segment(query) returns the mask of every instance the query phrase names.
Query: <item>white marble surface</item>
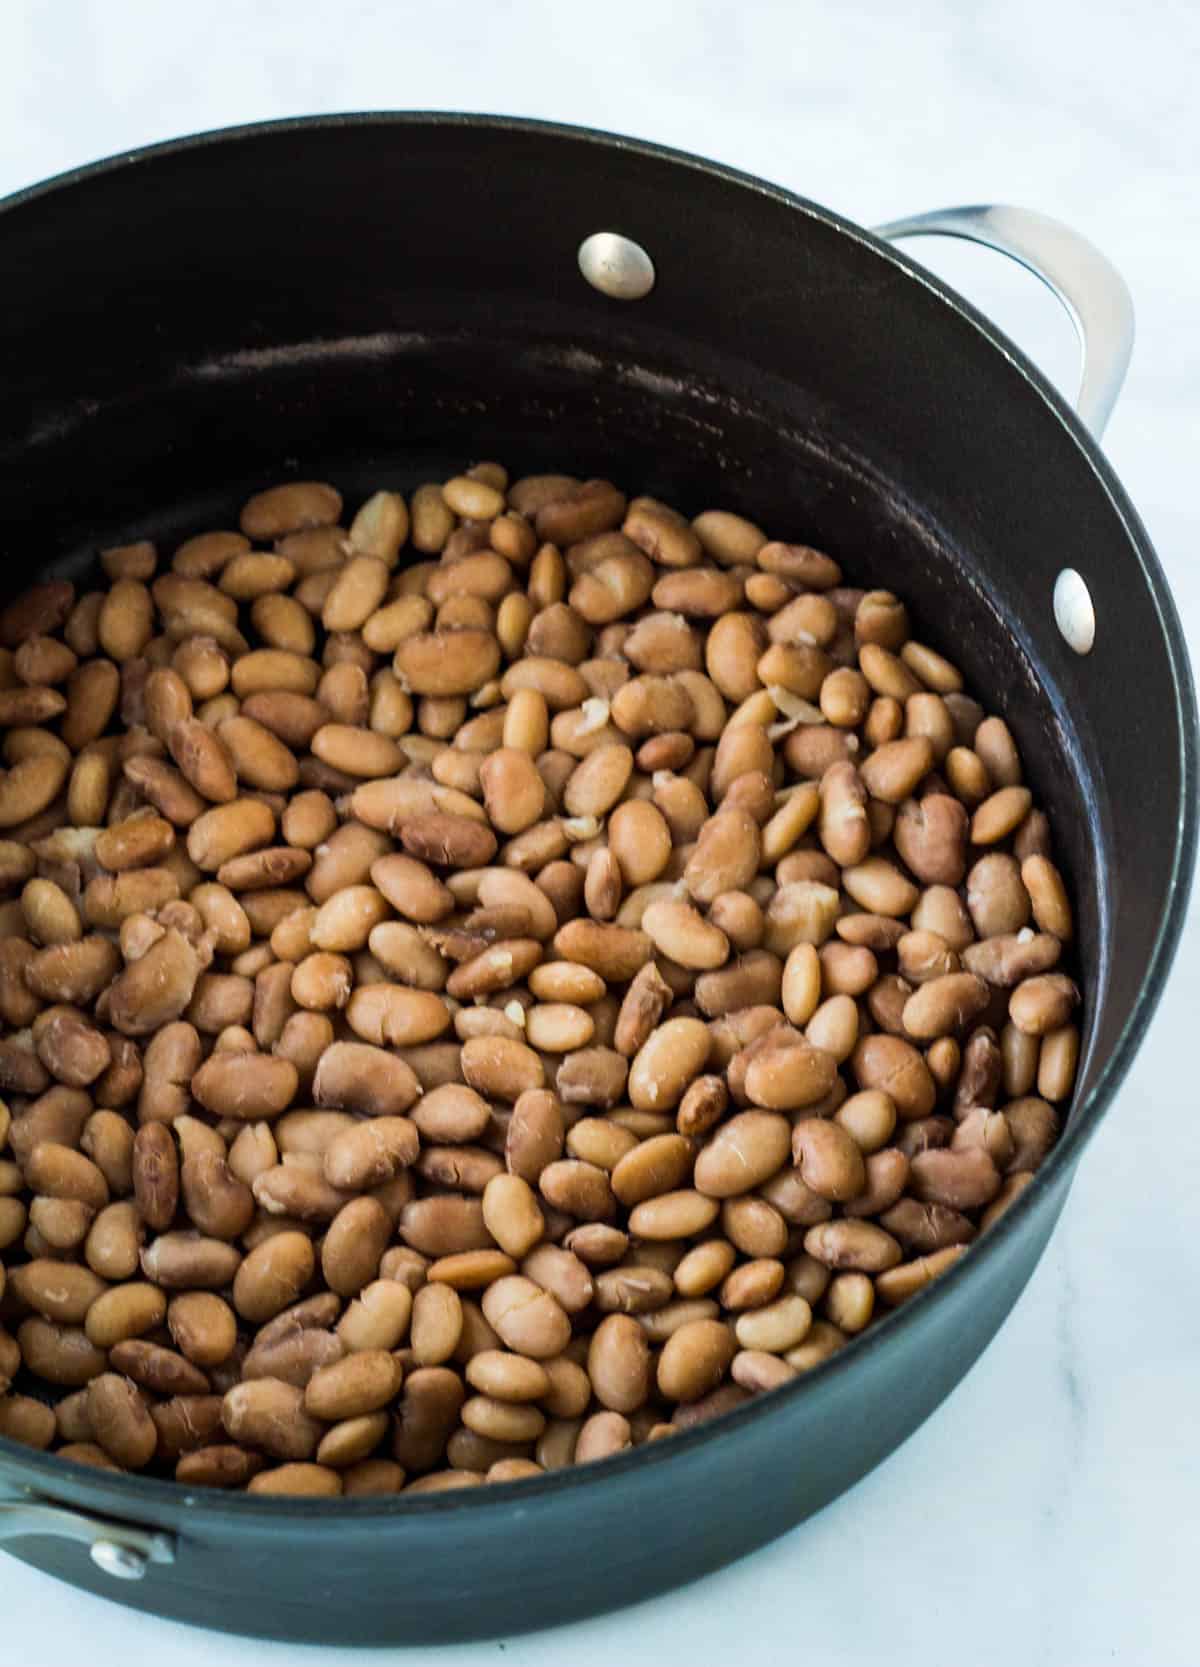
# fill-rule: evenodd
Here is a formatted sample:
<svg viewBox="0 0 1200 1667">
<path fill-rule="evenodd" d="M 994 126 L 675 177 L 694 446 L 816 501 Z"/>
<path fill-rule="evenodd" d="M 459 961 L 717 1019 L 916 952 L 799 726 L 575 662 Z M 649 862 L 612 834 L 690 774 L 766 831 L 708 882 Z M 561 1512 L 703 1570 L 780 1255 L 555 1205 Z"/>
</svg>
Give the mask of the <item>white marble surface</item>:
<svg viewBox="0 0 1200 1667">
<path fill-rule="evenodd" d="M 1200 517 L 1195 490 L 1200 401 L 1200 231 L 1196 218 L 1200 14 L 1185 0 L 1144 7 L 1104 0 L 815 5 L 814 0 L 675 4 L 620 0 L 589 8 L 559 0 L 463 1 L 444 7 L 361 0 L 166 4 L 153 0 L 8 0 L 0 10 L 0 191 L 132 145 L 197 129 L 306 111 L 394 107 L 501 110 L 592 124 L 699 150 L 781 182 L 866 223 L 937 205 L 990 199 L 1026 203 L 1076 224 L 1126 272 L 1138 308 L 1139 346 L 1106 446 L 1152 533 L 1200 658 Z M 1194 1031 L 1200 1007 L 1200 912 L 1196 904 L 1164 1003 L 1118 1103 L 1086 1157 L 1058 1235 L 1010 1322 L 963 1386 L 904 1449 L 820 1518 L 731 1570 L 638 1611 L 561 1631 L 438 1653 L 445 1664 L 718 1663 L 753 1648 L 759 1659 L 994 1667 L 1191 1667 L 1200 1657 L 1196 1570 L 1200 1554 L 1200 1362 L 1197 1101 Z M 299 1660 L 302 1651 L 232 1640 L 131 1615 L 0 1559 L 0 1660 L 29 1667 L 151 1659 L 183 1666 Z M 1076 372 L 1070 329 L 1034 281 L 977 250 L 925 242 L 919 249 L 1067 387 Z M 357 1658 L 332 1650 L 304 1656 L 326 1667 Z"/>
</svg>

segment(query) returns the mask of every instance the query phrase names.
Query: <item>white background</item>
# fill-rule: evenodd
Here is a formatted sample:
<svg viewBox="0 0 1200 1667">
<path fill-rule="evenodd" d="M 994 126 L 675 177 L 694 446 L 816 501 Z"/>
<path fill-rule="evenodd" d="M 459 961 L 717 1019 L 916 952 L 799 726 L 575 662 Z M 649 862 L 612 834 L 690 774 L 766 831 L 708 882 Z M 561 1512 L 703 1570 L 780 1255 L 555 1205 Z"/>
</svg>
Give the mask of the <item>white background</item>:
<svg viewBox="0 0 1200 1667">
<path fill-rule="evenodd" d="M 601 126 L 701 151 L 784 184 L 867 224 L 933 206 L 991 199 L 1035 206 L 1083 229 L 1124 271 L 1137 301 L 1139 336 L 1132 372 L 1105 445 L 1151 531 L 1200 658 L 1198 223 L 1200 16 L 1192 5 L 943 0 L 935 4 L 695 3 L 462 0 L 418 5 L 359 1 L 7 0 L 0 7 L 0 192 L 120 149 L 201 128 L 310 111 L 400 107 L 505 111 Z M 1058 1235 L 1011 1321 L 963 1386 L 903 1450 L 818 1519 L 728 1572 L 638 1610 L 566 1630 L 438 1652 L 439 1662 L 591 1667 L 608 1661 L 725 1662 L 751 1650 L 761 1660 L 1010 1667 L 1185 1667 L 1200 1659 L 1196 1572 L 1200 1548 L 1200 1259 L 1195 1028 L 1200 1009 L 1200 915 L 1194 902 L 1182 952 L 1137 1066 L 1083 1164 Z M 31 1667 L 153 1660 L 185 1667 L 304 1659 L 325 1667 L 362 1657 L 237 1641 L 128 1614 L 0 1558 L 0 1661 Z M 982 251 L 924 241 L 916 250 L 1000 323 L 1067 389 L 1076 357 L 1069 327 L 1036 282 Z"/>
</svg>

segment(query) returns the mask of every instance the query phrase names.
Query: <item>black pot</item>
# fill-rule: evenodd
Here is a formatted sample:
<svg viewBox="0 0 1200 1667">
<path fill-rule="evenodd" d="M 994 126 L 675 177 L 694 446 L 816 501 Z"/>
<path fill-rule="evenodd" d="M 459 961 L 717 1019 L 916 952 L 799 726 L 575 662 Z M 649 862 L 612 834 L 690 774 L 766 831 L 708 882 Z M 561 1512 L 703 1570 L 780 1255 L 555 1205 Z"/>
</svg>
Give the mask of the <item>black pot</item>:
<svg viewBox="0 0 1200 1667">
<path fill-rule="evenodd" d="M 975 688 L 1002 702 L 1056 837 L 1078 908 L 1087 1015 L 1076 1102 L 1063 1140 L 1014 1209 L 937 1284 L 803 1380 L 700 1429 L 604 1464 L 467 1494 L 340 1503 L 221 1496 L 77 1467 L 0 1441 L 0 1530 L 18 1556 L 90 1590 L 186 1621 L 303 1641 L 449 1640 L 545 1625 L 635 1600 L 720 1566 L 819 1510 L 904 1440 L 960 1380 L 1012 1307 L 1047 1242 L 1084 1149 L 1130 1063 L 1156 1003 L 1182 923 L 1196 836 L 1196 716 L 1182 636 L 1161 571 L 1134 511 L 1087 431 L 1016 349 L 951 292 L 877 238 L 783 191 L 691 158 L 595 134 L 487 118 L 370 116 L 287 123 L 203 137 L 112 160 L 10 199 L 0 236 L 0 533 L 8 586 L 87 565 L 100 545 L 228 522 L 247 491 L 292 472 L 357 489 L 445 477 L 472 456 L 497 456 L 523 472 L 565 467 L 640 485 L 690 510 L 726 506 L 833 552 L 851 576 L 891 584 L 911 602 L 921 638 L 950 652 Z M 1059 287 L 1100 282 L 1071 301 L 1091 328 L 1123 325 L 1124 290 L 1087 246 L 1042 222 L 955 216 L 948 229 L 1004 245 L 1034 263 L 1037 243 Z M 658 278 L 643 300 L 614 300 L 581 277 L 576 250 L 591 233 L 615 229 L 645 248 Z M 1119 338 L 1085 390 L 1097 421 L 1123 367 Z M 620 287 L 629 250 L 592 275 Z"/>
</svg>

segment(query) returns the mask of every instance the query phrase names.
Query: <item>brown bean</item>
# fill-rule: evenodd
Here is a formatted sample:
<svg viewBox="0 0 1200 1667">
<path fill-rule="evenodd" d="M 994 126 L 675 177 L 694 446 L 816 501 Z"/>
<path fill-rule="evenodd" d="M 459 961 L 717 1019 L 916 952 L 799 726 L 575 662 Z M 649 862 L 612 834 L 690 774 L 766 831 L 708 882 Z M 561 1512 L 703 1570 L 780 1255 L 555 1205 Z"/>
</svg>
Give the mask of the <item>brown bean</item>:
<svg viewBox="0 0 1200 1667">
<path fill-rule="evenodd" d="M 142 1269 L 150 1281 L 166 1289 L 220 1289 L 233 1278 L 241 1263 L 241 1254 L 230 1244 L 192 1232 L 179 1231 L 161 1235 L 141 1252 Z"/>
<path fill-rule="evenodd" d="M 104 1371 L 107 1363 L 105 1352 L 92 1344 L 82 1329 L 61 1325 L 35 1316 L 24 1320 L 17 1329 L 17 1339 L 25 1366 L 36 1376 L 52 1384 L 70 1388 L 80 1388 Z"/>
<path fill-rule="evenodd" d="M 951 972 L 923 983 L 908 999 L 903 1007 L 902 1020 L 905 1031 L 914 1039 L 927 1041 L 964 1029 L 988 1006 L 991 992 L 984 980 L 969 972 Z"/>
<path fill-rule="evenodd" d="M 847 1219 L 820 1223 L 808 1229 L 804 1241 L 805 1251 L 824 1266 L 840 1270 L 880 1273 L 901 1260 L 901 1250 L 895 1239 L 887 1232 L 868 1221 Z"/>
<path fill-rule="evenodd" d="M 670 1400 L 686 1403 L 696 1402 L 712 1391 L 725 1375 L 736 1351 L 734 1336 L 727 1326 L 716 1320 L 698 1320 L 682 1326 L 667 1339 L 658 1360 L 656 1376 L 659 1390 Z"/>
<path fill-rule="evenodd" d="M 309 1380 L 304 1392 L 304 1408 L 309 1415 L 327 1421 L 355 1418 L 374 1412 L 388 1403 L 399 1390 L 403 1377 L 403 1370 L 392 1354 L 382 1350 L 363 1350 L 317 1370 Z"/>
<path fill-rule="evenodd" d="M 275 818 L 269 806 L 259 800 L 242 798 L 206 811 L 190 825 L 187 843 L 188 856 L 200 868 L 214 873 L 232 860 L 268 843 L 274 833 Z"/>
<path fill-rule="evenodd" d="M 440 1257 L 428 1266 L 427 1273 L 428 1282 L 443 1283 L 459 1291 L 482 1290 L 495 1280 L 518 1271 L 513 1258 L 496 1249 L 484 1249 L 457 1253 Z M 464 1308 L 464 1340 L 472 1317 L 471 1308 Z M 389 1253 L 380 1261 L 382 1269 Z"/>
<path fill-rule="evenodd" d="M 67 1262 L 38 1257 L 10 1271 L 9 1286 L 20 1302 L 46 1319 L 69 1325 L 82 1324 L 91 1306 L 106 1290 L 105 1283 L 88 1268 Z"/>
<path fill-rule="evenodd" d="M 0 612 L 0 642 L 7 648 L 15 648 L 35 635 L 51 635 L 63 625 L 75 601 L 75 586 L 67 580 L 51 580 L 25 589 Z"/>
<path fill-rule="evenodd" d="M 628 1421 L 623 1415 L 613 1411 L 593 1413 L 580 1427 L 574 1446 L 572 1463 L 579 1464 L 588 1463 L 616 1455 L 632 1446 L 632 1432 Z"/>
<path fill-rule="evenodd" d="M 326 1150 L 323 1162 L 324 1174 L 332 1186 L 355 1191 L 378 1185 L 394 1177 L 415 1160 L 418 1148 L 418 1136 L 414 1124 L 402 1117 L 379 1117 L 351 1129 L 334 1139 Z"/>
<path fill-rule="evenodd" d="M 1068 1099 L 1073 1089 L 1081 1046 L 1080 1032 L 1077 1025 L 1069 1023 L 1042 1033 L 1036 1081 L 1037 1093 L 1042 1099 L 1056 1102 Z"/>
<path fill-rule="evenodd" d="M 217 1443 L 202 1446 L 181 1454 L 175 1467 L 175 1480 L 187 1486 L 206 1486 L 229 1488 L 246 1486 L 265 1465 L 262 1457 L 234 1444 Z"/>
<path fill-rule="evenodd" d="M 880 1224 L 900 1242 L 907 1253 L 927 1253 L 951 1244 L 965 1244 L 974 1237 L 975 1230 L 970 1218 L 957 1209 L 943 1203 L 921 1202 L 911 1196 L 899 1199 L 879 1215 Z"/>
<path fill-rule="evenodd" d="M 52 1198 L 76 1199 L 96 1210 L 103 1209 L 109 1198 L 107 1184 L 101 1171 L 88 1158 L 64 1145 L 53 1142 L 39 1142 L 29 1153 L 24 1164 L 25 1182 L 36 1192 Z"/>
<path fill-rule="evenodd" d="M 221 1413 L 221 1395 L 176 1395 L 165 1401 L 151 1405 L 150 1410 L 158 1435 L 158 1458 L 173 1460 L 207 1446 L 222 1434 Z"/>
<path fill-rule="evenodd" d="M 443 1033 L 450 1023 L 450 1013 L 441 997 L 433 993 L 406 989 L 382 983 L 359 985 L 352 994 L 345 1012 L 347 1022 L 356 1035 L 376 1046 L 403 1047 L 430 1041 Z"/>
<path fill-rule="evenodd" d="M 50 806 L 66 780 L 69 765 L 66 758 L 53 751 L 37 751 L 14 763 L 0 778 L 0 828 L 16 828 L 38 816 Z"/>
<path fill-rule="evenodd" d="M 641 1141 L 617 1161 L 611 1173 L 610 1182 L 615 1195 L 628 1209 L 648 1199 L 678 1189 L 689 1176 L 693 1162 L 693 1147 L 683 1134 L 664 1133 Z"/>
<path fill-rule="evenodd" d="M 206 1393 L 210 1386 L 205 1374 L 172 1350 L 140 1338 L 128 1338 L 114 1343 L 109 1350 L 109 1365 L 152 1393 L 162 1395 Z"/>
<path fill-rule="evenodd" d="M 578 1159 L 568 1158 L 549 1163 L 541 1172 L 538 1182 L 539 1191 L 549 1204 L 582 1221 L 602 1221 L 615 1214 L 615 1201 L 606 1173 L 596 1165 Z"/>
<path fill-rule="evenodd" d="M 859 1042 L 852 1057 L 852 1068 L 861 1089 L 879 1089 L 890 1096 L 902 1118 L 910 1119 L 927 1116 L 933 1109 L 935 1098 L 933 1079 L 924 1061 L 912 1045 L 895 1036 L 876 1035 L 867 1037 Z"/>
<path fill-rule="evenodd" d="M 1073 917 L 1065 886 L 1060 873 L 1048 858 L 1038 853 L 1025 858 L 1021 865 L 1020 876 L 1030 898 L 1034 919 L 1040 931 L 1051 934 L 1065 942 L 1073 938 Z"/>
<path fill-rule="evenodd" d="M 217 1116 L 246 1119 L 278 1116 L 292 1102 L 298 1087 L 298 1072 L 290 1061 L 263 1054 L 214 1055 L 192 1077 L 192 1092 L 204 1107 Z"/>
<path fill-rule="evenodd" d="M 28 1210 L 28 1235 L 25 1248 L 58 1253 L 73 1250 L 84 1241 L 95 1215 L 91 1207 L 76 1200 L 38 1198 L 30 1202 Z M 24 1228 L 24 1217 L 15 1217 L 11 1231 L 15 1237 L 18 1231 L 17 1221 Z M 3 1280 L 0 1280 L 0 1295 L 3 1295 Z"/>
<path fill-rule="evenodd" d="M 141 1469 L 150 1461 L 157 1447 L 157 1431 L 143 1396 L 131 1382 L 115 1373 L 99 1374 L 89 1382 L 87 1393 L 88 1418 L 96 1441 L 107 1454 L 124 1469 Z"/>
<path fill-rule="evenodd" d="M 323 1433 L 322 1426 L 305 1410 L 303 1389 L 274 1379 L 262 1378 L 234 1386 L 225 1395 L 222 1406 L 222 1421 L 227 1432 L 237 1442 L 244 1441 L 277 1458 L 291 1460 L 306 1460 L 314 1454 Z"/>
<path fill-rule="evenodd" d="M 981 1215 L 980 1226 L 984 1231 L 994 1224 L 1012 1205 L 1021 1194 L 1033 1182 L 1032 1172 L 1014 1172 L 1006 1178 L 996 1198 Z"/>
<path fill-rule="evenodd" d="M 412 1296 L 407 1287 L 394 1280 L 382 1278 L 367 1285 L 347 1307 L 337 1326 L 337 1336 L 347 1351 L 352 1353 L 364 1349 L 393 1349 L 399 1346 L 407 1334 L 412 1310 Z"/>
<path fill-rule="evenodd" d="M 587 1368 L 596 1397 L 605 1408 L 625 1415 L 635 1411 L 648 1399 L 651 1383 L 651 1356 L 645 1333 L 635 1320 L 624 1314 L 607 1314 L 593 1333 L 588 1351 Z"/>
<path fill-rule="evenodd" d="M 582 1312 L 594 1300 L 594 1284 L 588 1268 L 572 1249 L 542 1242 L 525 1257 L 520 1265 L 521 1274 L 552 1295 L 566 1314 L 573 1315 Z M 600 1230 L 596 1224 L 576 1229 L 569 1236 L 574 1241 L 577 1236 L 586 1232 Z"/>
<path fill-rule="evenodd" d="M 1001 787 L 977 807 L 971 820 L 970 835 L 972 842 L 977 845 L 993 844 L 1013 833 L 1028 814 L 1032 804 L 1032 795 L 1027 787 L 1011 785 Z"/>
<path fill-rule="evenodd" d="M 355 1296 L 377 1276 L 381 1257 L 392 1235 L 392 1219 L 378 1199 L 367 1195 L 345 1204 L 329 1226 L 321 1249 L 321 1269 L 326 1282 L 332 1290 L 345 1297 Z"/>
<path fill-rule="evenodd" d="M 855 1198 L 866 1188 L 866 1173 L 861 1152 L 856 1142 L 839 1122 L 809 1117 L 797 1123 L 791 1133 L 791 1152 L 804 1183 L 821 1197 L 842 1203 Z"/>
<path fill-rule="evenodd" d="M 544 1169 L 561 1155 L 565 1132 L 561 1105 L 555 1095 L 541 1089 L 531 1089 L 520 1094 L 516 1099 L 505 1136 L 505 1156 L 507 1169 L 533 1186 Z"/>
<path fill-rule="evenodd" d="M 750 1111 L 739 1114 L 720 1126 L 713 1138 L 700 1152 L 695 1163 L 695 1186 L 700 1192 L 715 1198 L 727 1198 L 751 1191 L 776 1172 L 787 1160 L 790 1148 L 791 1132 L 786 1118 L 768 1112 Z"/>
<path fill-rule="evenodd" d="M 179 1161 L 174 1139 L 165 1124 L 152 1122 L 144 1125 L 137 1131 L 132 1152 L 132 1178 L 135 1202 L 146 1225 L 157 1232 L 164 1231 L 174 1218 L 179 1196 Z"/>
<path fill-rule="evenodd" d="M 211 1293 L 198 1291 L 180 1294 L 172 1299 L 166 1312 L 168 1329 L 176 1346 L 186 1358 L 202 1368 L 217 1366 L 230 1357 L 237 1339 L 237 1323 L 235 1313 L 223 1299 Z"/>
<path fill-rule="evenodd" d="M 284 1231 L 266 1240 L 249 1253 L 238 1267 L 233 1284 L 233 1301 L 238 1313 L 251 1324 L 259 1324 L 272 1318 L 293 1302 L 312 1276 L 315 1266 L 315 1257 L 312 1244 L 306 1235 L 297 1231 Z"/>
<path fill-rule="evenodd" d="M 84 1246 L 84 1253 L 88 1266 L 104 1279 L 128 1279 L 138 1266 L 142 1230 L 140 1220 L 132 1203 L 120 1202 L 108 1206 L 97 1213 L 87 1234 Z"/>
<path fill-rule="evenodd" d="M 1058 962 L 1061 954 L 1061 940 L 1049 934 L 1034 934 L 1027 930 L 1015 935 L 1006 934 L 968 945 L 962 952 L 963 965 L 971 972 L 1002 988 L 1011 988 L 1022 981 L 1046 972 Z"/>
<path fill-rule="evenodd" d="M 655 1266 L 625 1264 L 603 1271 L 595 1278 L 595 1305 L 601 1312 L 639 1315 L 660 1309 L 669 1303 L 674 1293 L 674 1286 L 671 1274 Z M 652 1253 L 647 1246 L 639 1254 L 648 1256 Z"/>
<path fill-rule="evenodd" d="M 963 1254 L 964 1246 L 951 1246 L 897 1267 L 882 1272 L 876 1277 L 875 1288 L 881 1300 L 889 1306 L 897 1306 L 924 1287 L 954 1263 Z"/>
<path fill-rule="evenodd" d="M 1057 1113 L 1043 1098 L 1028 1096 L 1011 1102 L 1003 1108 L 1014 1142 L 1014 1152 L 1009 1164 L 1009 1173 L 1037 1169 L 1057 1138 L 1059 1126 Z"/>
<path fill-rule="evenodd" d="M 754 1105 L 770 1110 L 792 1110 L 815 1104 L 830 1092 L 836 1077 L 836 1064 L 832 1056 L 802 1040 L 766 1048 L 756 1053 L 749 1061 L 745 1074 L 745 1093 Z"/>
<path fill-rule="evenodd" d="M 957 1149 L 934 1149 L 917 1153 L 910 1163 L 910 1186 L 918 1200 L 945 1205 L 955 1209 L 973 1209 L 988 1204 L 1000 1189 L 1000 1176 L 992 1159 L 982 1147 L 968 1147 Z"/>
<path fill-rule="evenodd" d="M 1009 1001 L 1009 1013 L 1012 1023 L 1027 1035 L 1042 1036 L 1065 1025 L 1079 1001 L 1079 991 L 1070 979 L 1060 974 L 1046 974 L 1025 979 L 1014 989 Z"/>
<path fill-rule="evenodd" d="M 480 1199 L 446 1193 L 415 1200 L 404 1207 L 401 1215 L 400 1234 L 406 1245 L 427 1255 L 437 1257 L 477 1250 L 492 1248 L 492 1240 L 484 1224 Z"/>
</svg>

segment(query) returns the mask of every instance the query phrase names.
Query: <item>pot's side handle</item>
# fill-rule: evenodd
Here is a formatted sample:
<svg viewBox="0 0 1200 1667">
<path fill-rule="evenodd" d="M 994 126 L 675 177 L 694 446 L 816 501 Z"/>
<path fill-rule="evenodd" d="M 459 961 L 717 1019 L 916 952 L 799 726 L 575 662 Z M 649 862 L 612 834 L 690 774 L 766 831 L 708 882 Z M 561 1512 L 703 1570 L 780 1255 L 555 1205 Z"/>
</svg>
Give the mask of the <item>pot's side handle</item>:
<svg viewBox="0 0 1200 1667">
<path fill-rule="evenodd" d="M 873 228 L 877 236 L 889 241 L 928 235 L 945 235 L 978 243 L 1010 257 L 1041 278 L 1071 316 L 1082 349 L 1083 363 L 1076 408 L 1081 421 L 1097 439 L 1102 435 L 1126 375 L 1134 338 L 1134 316 L 1131 296 L 1123 278 L 1093 244 L 1061 222 L 1032 211 L 1006 205 L 973 205 L 928 212 Z"/>
<path fill-rule="evenodd" d="M 141 1580 L 150 1563 L 169 1564 L 175 1561 L 175 1541 L 172 1535 L 61 1506 L 26 1493 L 12 1494 L 0 1488 L 0 1542 L 38 1536 L 70 1540 L 85 1546 L 97 1567 L 116 1579 Z"/>
</svg>

